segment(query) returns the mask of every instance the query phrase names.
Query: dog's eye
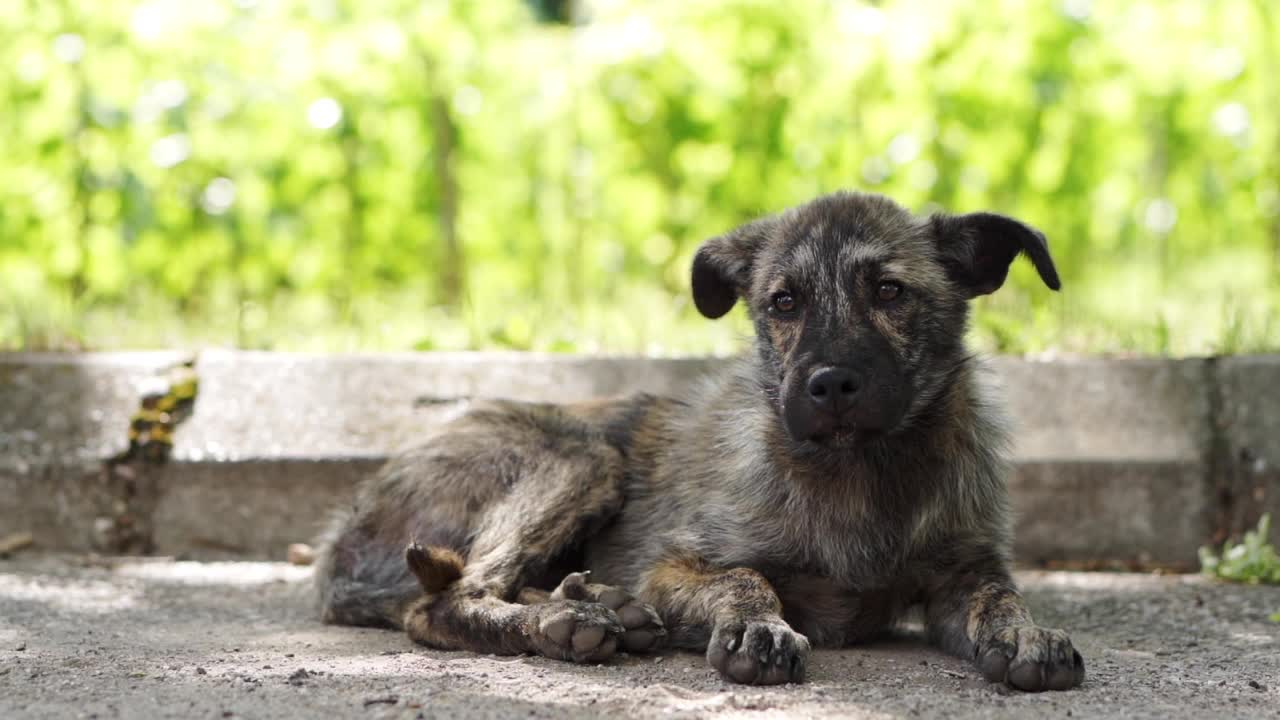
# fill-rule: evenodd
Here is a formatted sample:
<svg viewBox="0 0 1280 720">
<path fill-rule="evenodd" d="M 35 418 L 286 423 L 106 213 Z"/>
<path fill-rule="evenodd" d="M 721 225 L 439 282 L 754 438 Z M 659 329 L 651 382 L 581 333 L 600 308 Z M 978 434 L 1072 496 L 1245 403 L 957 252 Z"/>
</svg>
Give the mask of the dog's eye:
<svg viewBox="0 0 1280 720">
<path fill-rule="evenodd" d="M 879 284 L 877 291 L 877 299 L 884 304 L 892 301 L 899 297 L 903 289 L 900 283 L 889 281 L 884 281 Z"/>
<path fill-rule="evenodd" d="M 773 309 L 782 314 L 789 314 L 796 311 L 797 303 L 794 297 L 791 293 L 784 291 L 775 293 L 772 297 L 772 305 Z"/>
</svg>

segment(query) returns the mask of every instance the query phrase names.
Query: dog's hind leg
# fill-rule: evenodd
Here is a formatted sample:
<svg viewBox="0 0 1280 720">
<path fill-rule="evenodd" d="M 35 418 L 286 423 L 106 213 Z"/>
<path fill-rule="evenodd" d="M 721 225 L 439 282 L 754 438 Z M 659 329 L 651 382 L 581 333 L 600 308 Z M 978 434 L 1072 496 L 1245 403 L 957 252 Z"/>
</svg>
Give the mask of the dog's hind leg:
<svg viewBox="0 0 1280 720">
<path fill-rule="evenodd" d="M 608 658 L 614 653 L 624 629 L 614 612 L 600 603 L 554 600 L 528 605 L 508 602 L 497 596 L 454 582 L 440 588 L 436 581 L 447 580 L 457 570 L 438 549 L 411 545 L 406 551 L 406 561 L 427 592 L 405 614 L 405 627 L 412 640 L 432 647 L 504 654 L 538 653 L 552 658 L 582 662 L 597 662 Z"/>
<path fill-rule="evenodd" d="M 515 408 L 486 418 L 509 439 L 502 452 L 519 454 L 518 472 L 510 479 L 510 491 L 478 513 L 463 567 L 457 569 L 449 553 L 411 546 L 406 553 L 406 562 L 423 587 L 424 595 L 407 609 L 403 624 L 412 640 L 433 647 L 505 654 L 533 652 L 556 658 L 577 661 L 598 661 L 613 654 L 627 629 L 614 610 L 584 595 L 575 599 L 561 595 L 536 604 L 516 604 L 521 589 L 543 574 L 552 560 L 594 534 L 616 514 L 622 503 L 622 458 L 618 451 L 585 428 L 554 410 Z"/>
</svg>

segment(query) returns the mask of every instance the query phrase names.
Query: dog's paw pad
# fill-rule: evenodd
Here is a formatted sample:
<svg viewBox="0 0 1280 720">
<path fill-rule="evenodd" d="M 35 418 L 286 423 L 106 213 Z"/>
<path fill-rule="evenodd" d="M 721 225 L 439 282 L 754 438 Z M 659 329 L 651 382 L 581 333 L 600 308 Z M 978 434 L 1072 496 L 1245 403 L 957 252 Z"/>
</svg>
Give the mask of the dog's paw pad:
<svg viewBox="0 0 1280 720">
<path fill-rule="evenodd" d="M 626 651 L 640 653 L 652 651 L 659 647 L 666 631 L 636 630 L 627 630 L 622 637 L 622 645 Z"/>
<path fill-rule="evenodd" d="M 654 608 L 638 601 L 623 591 L 612 588 L 600 594 L 600 604 L 614 609 L 625 631 L 622 637 L 622 645 L 628 652 L 649 652 L 659 649 L 665 642 L 667 633 L 663 622 Z"/>
<path fill-rule="evenodd" d="M 631 594 L 620 588 L 599 584 L 591 584 L 586 582 L 588 576 L 584 573 L 570 573 L 551 594 L 551 598 L 595 603 L 614 612 L 624 629 L 620 641 L 623 648 L 630 652 L 647 652 L 659 649 L 665 642 L 667 634 L 664 624 L 654 608 L 635 599 Z"/>
<path fill-rule="evenodd" d="M 533 638 L 536 649 L 542 654 L 549 657 L 577 662 L 599 662 L 609 658 L 615 653 L 624 628 L 612 611 L 598 604 L 575 601 L 555 601 L 536 606 L 540 616 Z"/>
<path fill-rule="evenodd" d="M 597 599 L 598 602 L 613 610 L 617 611 L 632 600 L 631 596 L 623 590 L 613 587 L 609 587 L 599 592 Z"/>
<path fill-rule="evenodd" d="M 625 629 L 623 637 L 623 645 L 629 652 L 649 652 L 657 650 L 664 646 L 667 638 L 667 632 L 663 622 L 654 608 L 634 600 L 629 600 L 616 611 Z"/>
</svg>

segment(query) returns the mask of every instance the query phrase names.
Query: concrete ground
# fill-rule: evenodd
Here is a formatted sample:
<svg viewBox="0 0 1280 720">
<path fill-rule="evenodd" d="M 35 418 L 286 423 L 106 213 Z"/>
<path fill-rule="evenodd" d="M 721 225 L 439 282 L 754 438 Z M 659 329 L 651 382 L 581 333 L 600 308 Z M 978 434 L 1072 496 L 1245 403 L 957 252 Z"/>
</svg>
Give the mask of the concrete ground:
<svg viewBox="0 0 1280 720">
<path fill-rule="evenodd" d="M 1280 625 L 1268 619 L 1280 609 L 1280 588 L 1227 586 L 1191 576 L 1024 572 L 1019 579 L 1040 622 L 1069 629 L 1088 663 L 1088 679 L 1079 691 L 1024 696 L 984 682 L 967 663 L 937 653 L 910 638 L 847 650 L 815 652 L 806 685 L 768 689 L 734 686 L 723 683 L 698 655 L 684 653 L 623 657 L 603 666 L 578 666 L 532 657 L 499 657 L 432 651 L 416 647 L 396 632 L 321 626 L 310 610 L 309 569 L 270 563 L 199 563 L 156 560 L 104 561 L 78 557 L 25 554 L 0 563 L 0 718 L 87 717 L 266 718 L 727 717 L 1280 717 Z"/>
</svg>

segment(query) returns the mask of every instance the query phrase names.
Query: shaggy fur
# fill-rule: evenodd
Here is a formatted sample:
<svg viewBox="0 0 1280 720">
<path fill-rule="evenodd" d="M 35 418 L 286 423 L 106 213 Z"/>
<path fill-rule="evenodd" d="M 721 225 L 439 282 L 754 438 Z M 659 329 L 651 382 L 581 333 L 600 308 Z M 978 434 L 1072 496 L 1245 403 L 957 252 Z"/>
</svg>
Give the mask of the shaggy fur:
<svg viewBox="0 0 1280 720">
<path fill-rule="evenodd" d="M 710 664 L 733 682 L 767 684 L 803 680 L 810 645 L 837 647 L 866 640 L 890 628 L 911 606 L 922 606 L 929 639 L 949 652 L 974 660 L 988 678 L 1026 690 L 1069 689 L 1084 680 L 1084 663 L 1064 633 L 1035 626 L 1011 579 L 1005 421 L 973 356 L 964 348 L 969 299 L 999 289 L 1015 256 L 1026 254 L 1050 289 L 1060 285 L 1043 235 L 1013 219 L 986 213 L 916 217 L 883 196 L 838 192 L 704 242 L 693 261 L 692 292 L 699 311 L 715 319 L 743 300 L 757 329 L 755 351 L 733 361 L 681 398 L 635 397 L 577 405 L 480 402 L 361 486 L 354 507 L 337 518 L 323 543 L 317 578 L 325 622 L 402 627 L 416 641 L 434 647 L 501 653 L 538 653 L 571 661 L 600 661 L 621 648 L 636 653 L 671 647 L 705 651 Z"/>
</svg>

